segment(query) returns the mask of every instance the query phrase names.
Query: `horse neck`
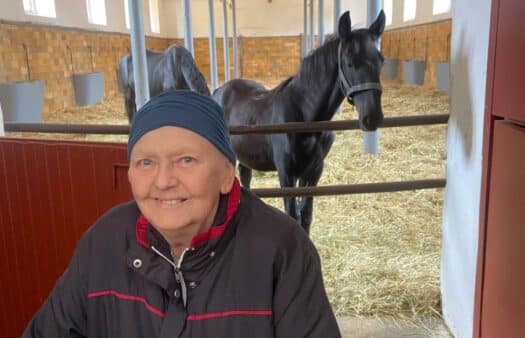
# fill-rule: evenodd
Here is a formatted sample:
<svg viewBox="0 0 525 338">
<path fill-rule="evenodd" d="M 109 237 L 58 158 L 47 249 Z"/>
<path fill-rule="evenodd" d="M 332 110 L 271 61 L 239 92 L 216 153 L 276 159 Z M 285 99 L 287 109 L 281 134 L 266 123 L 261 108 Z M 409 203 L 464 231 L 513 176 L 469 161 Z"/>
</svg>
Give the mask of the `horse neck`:
<svg viewBox="0 0 525 338">
<path fill-rule="evenodd" d="M 338 74 L 338 58 L 337 54 L 339 42 L 339 38 L 327 42 L 315 50 L 303 60 L 298 74 L 294 79 L 295 85 L 299 90 L 301 94 L 301 108 L 304 121 L 323 121 L 331 119 L 342 102 L 345 96 L 341 92 Z"/>
</svg>

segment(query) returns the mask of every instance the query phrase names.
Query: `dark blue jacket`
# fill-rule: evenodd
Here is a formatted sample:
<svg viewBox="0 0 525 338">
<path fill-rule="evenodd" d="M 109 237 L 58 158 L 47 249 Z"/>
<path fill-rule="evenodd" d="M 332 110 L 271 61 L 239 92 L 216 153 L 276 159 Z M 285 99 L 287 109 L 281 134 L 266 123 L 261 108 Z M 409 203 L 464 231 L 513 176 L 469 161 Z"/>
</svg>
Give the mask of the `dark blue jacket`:
<svg viewBox="0 0 525 338">
<path fill-rule="evenodd" d="M 67 269 L 57 283 L 51 294 L 29 324 L 22 337 L 45 337 L 50 338 L 73 337 L 173 338 L 177 337 L 214 338 L 299 338 L 303 337 L 330 338 L 340 337 L 339 329 L 324 290 L 318 253 L 304 231 L 295 221 L 279 211 L 265 204 L 249 192 L 240 189 L 237 180 L 230 194 L 222 199 L 216 220 L 221 220 L 207 232 L 196 236 L 188 250 L 176 260 L 171 257 L 168 243 L 140 214 L 137 205 L 133 202 L 120 205 L 107 212 L 83 236 Z"/>
</svg>

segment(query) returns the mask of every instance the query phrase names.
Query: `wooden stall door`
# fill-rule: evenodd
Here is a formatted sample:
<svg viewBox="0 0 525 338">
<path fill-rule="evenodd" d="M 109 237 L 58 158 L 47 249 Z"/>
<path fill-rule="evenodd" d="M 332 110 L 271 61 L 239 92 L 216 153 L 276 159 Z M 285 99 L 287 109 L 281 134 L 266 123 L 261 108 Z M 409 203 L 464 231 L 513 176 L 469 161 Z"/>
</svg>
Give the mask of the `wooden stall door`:
<svg viewBox="0 0 525 338">
<path fill-rule="evenodd" d="M 525 338 L 525 129 L 525 111 L 523 90 L 525 90 L 525 0 L 492 0 L 487 82 L 483 162 L 483 175 L 481 197 L 480 224 L 474 324 L 474 338 Z"/>
<path fill-rule="evenodd" d="M 0 138 L 0 288 L 2 292 L 0 299 L 0 338 L 18 338 L 30 319 L 45 299 L 70 260 L 77 242 L 83 232 L 100 216 L 107 210 L 120 202 L 132 199 L 126 173 L 127 161 L 125 144 L 31 140 Z"/>
<path fill-rule="evenodd" d="M 510 338 L 515 338 L 525 337 L 525 160 L 525 128 L 499 120 L 494 126 L 493 153 L 489 194 L 485 256 L 485 268 L 483 288 L 483 300 L 481 318 L 481 329 L 482 337 L 493 338 L 501 337 Z"/>
</svg>

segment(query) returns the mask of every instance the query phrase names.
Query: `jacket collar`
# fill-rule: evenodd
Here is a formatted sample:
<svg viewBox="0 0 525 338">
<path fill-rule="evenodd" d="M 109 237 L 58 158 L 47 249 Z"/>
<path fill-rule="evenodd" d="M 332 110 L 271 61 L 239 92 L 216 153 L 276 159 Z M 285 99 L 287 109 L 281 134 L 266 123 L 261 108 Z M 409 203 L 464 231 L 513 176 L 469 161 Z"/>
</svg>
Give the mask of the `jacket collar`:
<svg viewBox="0 0 525 338">
<path fill-rule="evenodd" d="M 196 235 L 192 240 L 182 262 L 181 269 L 187 282 L 192 281 L 200 283 L 219 256 L 225 251 L 234 235 L 239 216 L 238 210 L 241 192 L 239 181 L 235 179 L 231 191 L 226 195 L 222 196 L 215 219 L 216 224 L 206 231 Z M 139 215 L 135 225 L 135 233 L 128 238 L 127 265 L 133 270 L 170 292 L 174 290 L 176 284 L 172 266 L 151 249 L 152 245 L 165 256 L 171 258 L 170 248 L 168 243 L 163 237 L 143 216 Z M 140 260 L 140 268 L 135 265 L 137 260 Z"/>
<path fill-rule="evenodd" d="M 230 191 L 226 196 L 221 196 L 221 199 L 214 223 L 207 231 L 199 233 L 192 238 L 189 249 L 193 250 L 212 239 L 220 237 L 225 231 L 232 218 L 236 212 L 240 201 L 240 185 L 238 180 L 236 177 Z M 152 244 L 156 244 L 163 247 L 168 243 L 152 243 L 153 242 L 166 242 L 162 237 L 141 213 L 135 225 L 135 233 L 137 242 L 142 246 L 146 248 L 150 248 Z"/>
</svg>

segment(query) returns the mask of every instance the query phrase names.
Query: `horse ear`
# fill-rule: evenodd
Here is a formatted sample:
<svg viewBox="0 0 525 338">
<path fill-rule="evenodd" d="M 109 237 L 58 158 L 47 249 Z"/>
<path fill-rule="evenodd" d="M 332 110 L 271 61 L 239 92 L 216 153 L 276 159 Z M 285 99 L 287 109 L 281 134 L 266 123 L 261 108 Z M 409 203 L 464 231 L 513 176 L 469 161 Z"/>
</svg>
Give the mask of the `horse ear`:
<svg viewBox="0 0 525 338">
<path fill-rule="evenodd" d="M 350 39 L 351 35 L 351 22 L 350 15 L 349 11 L 346 11 L 346 12 L 342 14 L 339 20 L 338 30 L 339 36 L 340 38 L 345 39 Z"/>
<path fill-rule="evenodd" d="M 380 37 L 383 32 L 385 27 L 385 23 L 386 19 L 385 14 L 383 10 L 381 10 L 378 16 L 374 22 L 370 25 L 369 32 L 377 39 Z"/>
</svg>

